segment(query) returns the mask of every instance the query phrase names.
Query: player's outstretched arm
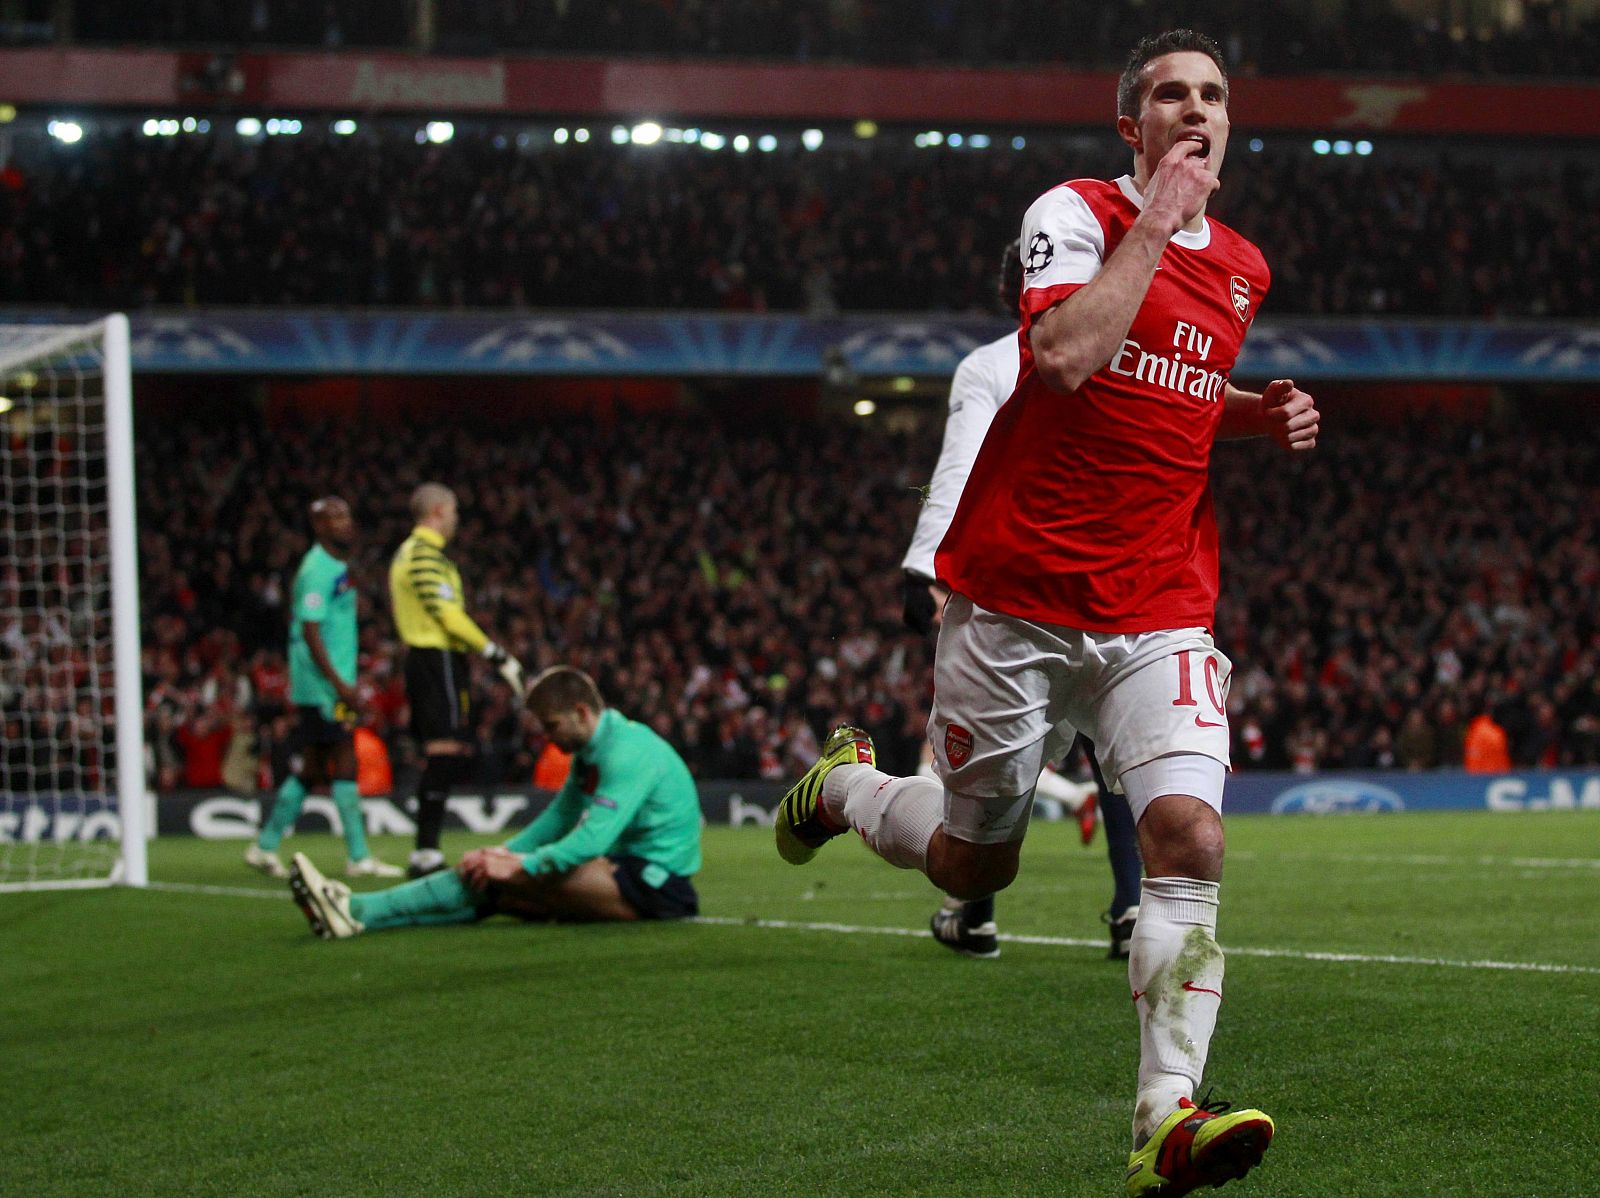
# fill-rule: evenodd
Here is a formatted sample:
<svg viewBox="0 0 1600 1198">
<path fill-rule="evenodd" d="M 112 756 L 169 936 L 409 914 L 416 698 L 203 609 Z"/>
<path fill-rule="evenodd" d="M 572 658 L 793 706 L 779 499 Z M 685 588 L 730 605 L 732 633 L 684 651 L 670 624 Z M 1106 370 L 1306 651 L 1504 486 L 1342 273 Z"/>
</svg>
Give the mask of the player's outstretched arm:
<svg viewBox="0 0 1600 1198">
<path fill-rule="evenodd" d="M 1320 414 L 1312 397 L 1296 387 L 1292 380 L 1282 379 L 1270 382 L 1262 393 L 1246 392 L 1228 384 L 1224 393 L 1225 410 L 1218 439 L 1235 439 L 1259 436 L 1270 436 L 1289 452 L 1305 452 L 1314 448 L 1320 431 Z"/>
<path fill-rule="evenodd" d="M 505 847 L 520 857 L 562 838 L 574 827 L 583 814 L 582 794 L 574 770 L 548 805 L 539 815 L 510 839 Z"/>
<path fill-rule="evenodd" d="M 1149 180 L 1142 212 L 1096 276 L 1034 321 L 1030 334 L 1032 353 L 1041 378 L 1052 390 L 1071 393 L 1110 361 L 1128 332 L 1148 290 L 1160 258 L 1172 236 L 1199 213 L 1219 183 L 1206 167 L 1197 142 L 1181 141 L 1166 154 Z"/>
</svg>

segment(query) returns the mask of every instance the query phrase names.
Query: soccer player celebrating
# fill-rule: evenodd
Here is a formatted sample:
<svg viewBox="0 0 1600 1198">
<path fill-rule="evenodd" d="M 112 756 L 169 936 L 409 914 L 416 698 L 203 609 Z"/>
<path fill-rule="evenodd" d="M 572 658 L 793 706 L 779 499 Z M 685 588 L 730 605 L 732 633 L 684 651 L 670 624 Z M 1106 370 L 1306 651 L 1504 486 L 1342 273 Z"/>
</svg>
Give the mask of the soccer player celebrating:
<svg viewBox="0 0 1600 1198">
<path fill-rule="evenodd" d="M 399 877 L 403 871 L 378 859 L 368 851 L 358 789 L 353 733 L 359 705 L 356 687 L 358 636 L 358 595 L 347 564 L 357 532 L 347 501 L 333 496 L 317 499 L 309 508 L 315 543 L 302 560 L 294 579 L 288 650 L 291 701 L 297 707 L 297 722 L 290 747 L 289 773 L 277 792 L 271 816 L 245 854 L 245 863 L 274 877 L 285 877 L 288 872 L 276 853 L 283 836 L 295 824 L 309 786 L 327 780 L 341 821 L 348 851 L 347 876 Z"/>
<path fill-rule="evenodd" d="M 1128 968 L 1142 1041 L 1125 1192 L 1133 1198 L 1171 1198 L 1240 1177 L 1261 1160 L 1275 1127 L 1264 1112 L 1194 1105 L 1223 991 L 1223 955 L 1215 936 L 1224 840 L 1220 811 L 1230 746 L 1225 701 L 1231 667 L 1210 636 L 1218 587 L 1218 544 L 1207 466 L 1216 437 L 1268 434 L 1292 452 L 1314 448 L 1320 423 L 1313 399 L 1283 379 L 1256 395 L 1228 381 L 1244 336 L 1266 293 L 1270 275 L 1257 247 L 1204 214 L 1225 157 L 1229 132 L 1228 85 L 1221 54 L 1210 38 L 1182 29 L 1141 41 L 1119 80 L 1117 130 L 1133 152 L 1133 173 L 1114 181 L 1072 180 L 1045 193 L 1025 214 L 1021 240 L 1025 273 L 1017 391 L 995 416 L 936 558 L 937 577 L 951 589 L 937 647 L 930 735 L 941 780 L 893 778 L 874 769 L 871 743 L 857 728 L 836 729 L 815 766 L 779 804 L 778 851 L 793 864 L 809 860 L 825 841 L 851 828 L 892 865 L 923 870 L 945 892 L 970 900 L 997 892 L 1014 879 L 1040 765 L 1081 731 L 1095 742 L 1107 780 L 1130 799 L 1146 873 Z"/>
<path fill-rule="evenodd" d="M 678 753 L 654 731 L 605 706 L 593 681 L 580 670 L 558 665 L 534 678 L 526 700 L 553 743 L 574 755 L 569 777 L 548 808 L 505 845 L 469 851 L 455 871 L 439 871 L 379 893 L 353 894 L 346 885 L 323 878 L 303 855 L 295 854 L 290 879 L 291 892 L 318 936 L 335 939 L 393 927 L 473 922 L 498 912 L 530 920 L 621 921 L 680 918 L 698 913 L 698 900 L 690 878 L 700 867 L 701 809 L 693 779 Z"/>
<path fill-rule="evenodd" d="M 450 488 L 432 482 L 419 485 L 409 499 L 415 527 L 392 558 L 389 576 L 392 611 L 399 635 L 408 647 L 404 673 L 413 734 L 426 760 L 418 783 L 416 840 L 408 871 L 414 878 L 446 867 L 440 846 L 445 810 L 451 786 L 470 777 L 474 755 L 473 734 L 468 720 L 470 671 L 467 653 L 478 653 L 493 664 L 518 699 L 522 694 L 523 672 L 520 662 L 494 643 L 466 611 L 460 572 L 442 551 L 459 526 L 458 500 Z"/>
<path fill-rule="evenodd" d="M 978 450 L 995 414 L 1014 392 L 1020 367 L 1020 350 L 1015 332 L 971 351 L 957 366 L 952 382 L 941 452 L 902 567 L 905 577 L 904 622 L 914 631 L 929 634 L 940 617 L 950 592 L 936 580 L 935 553 L 949 526 Z M 1110 929 L 1110 958 L 1126 958 L 1137 916 L 1141 867 L 1132 815 L 1125 796 L 1111 792 L 1105 785 L 1092 746 L 1085 744 L 1096 787 L 1086 794 L 1054 772 L 1047 761 L 1036 785 L 1037 796 L 1077 805 L 1084 844 L 1092 839 L 1096 806 L 1103 810 L 1114 891 L 1105 919 Z M 1000 955 L 993 895 L 967 902 L 949 897 L 930 921 L 936 941 L 963 955 L 983 959 Z M 999 304 L 1009 315 L 1017 310 L 1023 277 L 1019 243 L 1012 241 L 1003 250 L 997 293 Z"/>
</svg>

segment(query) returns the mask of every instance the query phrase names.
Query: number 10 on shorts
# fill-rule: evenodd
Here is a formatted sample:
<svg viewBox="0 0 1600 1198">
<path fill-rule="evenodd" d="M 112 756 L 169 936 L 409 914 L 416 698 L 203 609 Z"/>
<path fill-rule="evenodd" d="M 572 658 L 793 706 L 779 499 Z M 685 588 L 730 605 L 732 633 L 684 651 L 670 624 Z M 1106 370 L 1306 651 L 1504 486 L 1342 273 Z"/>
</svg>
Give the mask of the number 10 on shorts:
<svg viewBox="0 0 1600 1198">
<path fill-rule="evenodd" d="M 1195 713 L 1195 725 L 1201 728 L 1222 727 L 1226 725 L 1225 701 L 1227 688 L 1221 678 L 1218 656 L 1207 652 L 1202 658 L 1203 688 L 1209 701 L 1209 711 L 1203 709 Z M 1184 648 L 1175 654 L 1178 674 L 1177 685 L 1177 697 L 1171 702 L 1174 707 L 1202 707 L 1196 698 L 1192 668 L 1193 651 Z M 1207 717 L 1214 712 L 1216 721 Z"/>
</svg>

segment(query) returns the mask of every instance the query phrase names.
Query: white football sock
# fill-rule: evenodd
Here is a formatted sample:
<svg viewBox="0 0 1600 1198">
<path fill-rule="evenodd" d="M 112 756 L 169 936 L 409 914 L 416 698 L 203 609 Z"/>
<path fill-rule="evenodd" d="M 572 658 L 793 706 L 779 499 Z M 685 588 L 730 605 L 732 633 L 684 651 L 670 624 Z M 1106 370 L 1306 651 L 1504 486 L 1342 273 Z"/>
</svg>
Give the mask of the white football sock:
<svg viewBox="0 0 1600 1198">
<path fill-rule="evenodd" d="M 1141 1050 L 1133 1128 L 1135 1149 L 1139 1148 L 1182 1097 L 1191 1099 L 1203 1073 L 1221 999 L 1225 959 L 1215 937 L 1220 885 L 1213 882 L 1170 877 L 1144 879 L 1138 918 L 1131 940 L 1129 976 L 1140 1024 Z"/>
<path fill-rule="evenodd" d="M 866 765 L 836 767 L 825 778 L 820 802 L 828 819 L 856 830 L 875 853 L 896 867 L 926 871 L 927 846 L 944 819 L 944 791 L 941 782 L 924 777 L 896 778 Z"/>
</svg>

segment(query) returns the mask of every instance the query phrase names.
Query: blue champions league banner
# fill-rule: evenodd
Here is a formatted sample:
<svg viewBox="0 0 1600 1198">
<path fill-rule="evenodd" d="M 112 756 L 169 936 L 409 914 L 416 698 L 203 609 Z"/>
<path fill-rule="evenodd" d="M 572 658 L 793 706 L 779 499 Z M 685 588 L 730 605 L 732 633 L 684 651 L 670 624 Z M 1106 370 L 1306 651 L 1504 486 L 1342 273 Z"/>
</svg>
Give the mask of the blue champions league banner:
<svg viewBox="0 0 1600 1198">
<path fill-rule="evenodd" d="M 1006 320 L 980 316 L 856 315 L 817 319 L 796 315 L 648 314 L 605 312 L 348 313 L 280 309 L 268 311 L 212 310 L 132 315 L 134 369 L 159 373 L 463 375 L 817 377 L 841 358 L 859 376 L 949 376 L 965 353 L 1010 331 Z M 1289 376 L 1301 380 L 1443 380 L 1463 382 L 1600 382 L 1600 328 L 1558 323 L 1414 322 L 1359 320 L 1266 320 L 1252 329 L 1234 374 L 1244 379 Z M 5 314 L 0 321 L 60 321 L 63 312 Z"/>
<path fill-rule="evenodd" d="M 1405 811 L 1468 810 L 1510 812 L 1572 810 L 1600 811 L 1600 768 L 1471 775 L 1463 771 L 1408 772 L 1236 773 L 1229 777 L 1225 794 L 1226 814 L 1377 814 Z M 265 795 L 241 795 L 226 791 L 185 791 L 150 797 L 150 826 L 157 835 L 241 840 L 254 836 L 272 799 Z M 116 838 L 119 820 L 109 806 L 86 817 L 80 806 L 13 794 L 0 808 L 0 844 Z M 453 794 L 447 806 L 447 827 L 483 835 L 508 836 L 533 818 L 549 802 L 550 793 L 530 788 L 503 787 L 484 793 Z M 768 828 L 787 785 L 781 781 L 700 781 L 702 813 L 708 824 Z M 362 799 L 368 833 L 410 836 L 416 831 L 403 798 L 377 797 Z M 302 831 L 337 831 L 338 813 L 330 798 L 309 795 L 302 812 Z M 1035 819 L 1060 814 L 1037 809 Z"/>
<path fill-rule="evenodd" d="M 1226 814 L 1329 814 L 1440 810 L 1532 811 L 1581 809 L 1600 811 L 1600 769 L 1560 771 L 1530 771 L 1507 774 L 1475 774 L 1462 771 L 1402 772 L 1330 772 L 1314 774 L 1239 771 L 1228 778 L 1223 806 Z"/>
</svg>

